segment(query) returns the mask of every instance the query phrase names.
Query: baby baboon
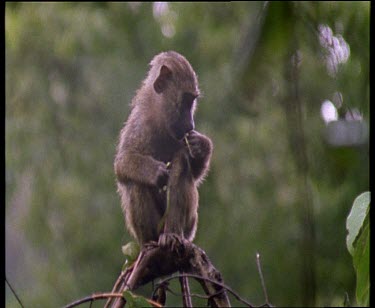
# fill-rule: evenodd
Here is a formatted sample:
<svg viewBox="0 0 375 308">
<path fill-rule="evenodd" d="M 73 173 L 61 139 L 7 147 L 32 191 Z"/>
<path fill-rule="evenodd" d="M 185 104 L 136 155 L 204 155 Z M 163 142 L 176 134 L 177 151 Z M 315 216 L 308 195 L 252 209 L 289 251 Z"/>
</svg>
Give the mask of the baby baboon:
<svg viewBox="0 0 375 308">
<path fill-rule="evenodd" d="M 150 69 L 146 78 L 132 101 L 130 114 L 126 123 L 121 132 L 114 165 L 120 196 L 128 230 L 136 238 L 140 245 L 152 240 L 157 242 L 161 233 L 174 233 L 192 241 L 195 235 L 197 223 L 198 195 L 197 188 L 208 170 L 212 149 L 212 143 L 210 139 L 194 130 L 194 115 L 196 100 L 199 95 L 197 77 L 189 62 L 181 55 L 173 51 L 159 53 L 150 63 Z M 169 205 L 167 213 L 167 193 Z"/>
</svg>

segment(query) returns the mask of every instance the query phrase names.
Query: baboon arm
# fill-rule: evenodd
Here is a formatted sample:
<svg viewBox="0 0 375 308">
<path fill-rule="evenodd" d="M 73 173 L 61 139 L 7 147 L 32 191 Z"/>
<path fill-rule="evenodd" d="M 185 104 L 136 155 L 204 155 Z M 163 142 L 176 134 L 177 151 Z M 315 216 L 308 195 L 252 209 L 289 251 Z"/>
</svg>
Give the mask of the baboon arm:
<svg viewBox="0 0 375 308">
<path fill-rule="evenodd" d="M 209 166 L 213 148 L 212 141 L 207 137 L 200 133 L 196 131 L 191 131 L 187 137 L 188 141 L 187 148 L 188 146 L 189 151 L 191 170 L 194 180 L 198 182 L 198 184 L 202 181 L 205 175 L 207 174 Z"/>
<path fill-rule="evenodd" d="M 137 154 L 137 153 L 126 152 L 116 156 L 115 162 L 115 171 L 117 178 L 120 182 L 132 181 L 143 184 L 148 185 L 156 186 L 161 172 L 164 167 L 164 163 L 156 160 L 148 155 Z"/>
<path fill-rule="evenodd" d="M 191 169 L 194 180 L 200 182 L 204 178 L 208 171 L 209 164 L 210 158 L 209 160 L 209 156 L 206 157 L 202 159 L 197 159 L 191 158 Z"/>
</svg>

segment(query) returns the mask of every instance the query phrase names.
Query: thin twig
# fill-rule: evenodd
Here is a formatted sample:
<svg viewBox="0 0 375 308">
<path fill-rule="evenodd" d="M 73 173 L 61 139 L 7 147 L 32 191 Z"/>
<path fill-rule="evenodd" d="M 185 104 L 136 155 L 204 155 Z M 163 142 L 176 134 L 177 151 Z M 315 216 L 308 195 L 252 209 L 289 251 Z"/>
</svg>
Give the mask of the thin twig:
<svg viewBox="0 0 375 308">
<path fill-rule="evenodd" d="M 229 287 L 226 285 L 216 281 L 209 278 L 206 278 L 198 275 L 185 273 L 183 274 L 177 274 L 167 278 L 161 281 L 161 283 L 164 283 L 173 279 L 183 277 L 191 277 L 200 280 L 204 280 L 210 282 L 219 286 L 223 288 L 233 295 L 236 299 L 249 307 L 257 307 L 244 299 L 242 298 L 234 291 Z M 220 293 L 219 291 L 218 295 Z"/>
<path fill-rule="evenodd" d="M 265 284 L 264 279 L 261 268 L 260 259 L 260 255 L 258 252 L 256 255 L 256 259 L 259 275 L 261 280 L 261 284 L 263 289 L 264 297 L 265 295 L 265 300 L 267 304 L 269 303 L 268 298 L 268 296 Z"/>
<path fill-rule="evenodd" d="M 12 292 L 17 300 L 19 304 L 22 308 L 24 307 L 20 299 L 15 291 L 5 276 L 5 280 L 9 287 Z"/>
<path fill-rule="evenodd" d="M 215 293 L 216 294 L 209 295 L 205 295 L 193 293 L 190 293 L 190 296 L 193 298 L 205 299 L 209 299 L 218 295 L 223 292 L 222 290 Z M 182 293 L 176 292 L 171 289 L 172 288 L 166 287 L 165 290 L 166 291 L 170 292 L 173 295 L 179 297 L 181 297 L 186 296 Z M 152 297 L 155 294 L 158 288 L 158 285 L 154 291 L 153 290 Z"/>
<path fill-rule="evenodd" d="M 80 299 L 72 303 L 71 303 L 64 307 L 65 308 L 71 308 L 87 302 L 91 302 L 97 300 L 105 299 L 110 298 L 118 298 L 118 297 L 122 298 L 122 294 L 120 293 L 101 293 L 99 294 L 94 294 L 90 296 Z"/>
<path fill-rule="evenodd" d="M 142 250 L 139 254 L 135 263 L 132 271 L 124 283 L 122 283 L 117 291 L 122 292 L 123 292 L 129 289 L 128 284 L 127 286 L 128 281 L 132 279 L 132 277 L 140 262 L 144 256 L 144 251 Z M 121 299 L 116 299 L 113 305 L 113 307 L 118 307 L 123 306 L 122 303 L 124 302 L 123 298 L 119 298 Z"/>
<path fill-rule="evenodd" d="M 129 275 L 130 271 L 132 268 L 132 266 L 131 266 L 124 271 L 122 271 L 120 275 L 115 283 L 115 284 L 111 292 L 112 293 L 116 293 L 117 290 L 121 285 L 126 278 L 127 275 Z M 105 308 L 109 308 L 112 300 L 112 298 L 109 298 L 107 302 L 104 307 Z"/>
<path fill-rule="evenodd" d="M 191 157 L 194 157 L 192 153 L 190 145 L 188 140 L 187 137 L 189 134 L 190 133 L 186 133 L 184 137 L 184 140 L 187 146 L 189 154 Z"/>
<path fill-rule="evenodd" d="M 183 276 L 185 277 L 180 277 L 181 291 L 182 289 L 183 297 L 183 306 L 186 307 L 193 307 L 192 305 L 191 294 L 188 279 L 188 277 Z"/>
<path fill-rule="evenodd" d="M 123 294 L 119 293 L 100 293 L 98 294 L 94 294 L 90 296 L 80 299 L 64 307 L 65 308 L 71 308 L 82 304 L 88 302 L 90 302 L 90 308 L 92 303 L 92 302 L 96 300 L 100 300 L 110 298 L 123 298 Z M 152 300 L 148 299 L 146 299 L 147 302 L 156 307 L 162 307 L 160 304 Z"/>
</svg>

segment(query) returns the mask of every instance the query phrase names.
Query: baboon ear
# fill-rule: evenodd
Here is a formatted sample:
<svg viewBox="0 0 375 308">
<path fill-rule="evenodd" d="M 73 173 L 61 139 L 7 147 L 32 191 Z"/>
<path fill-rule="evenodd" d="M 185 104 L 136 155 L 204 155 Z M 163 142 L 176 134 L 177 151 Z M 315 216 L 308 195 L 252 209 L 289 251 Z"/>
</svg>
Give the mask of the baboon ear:
<svg viewBox="0 0 375 308">
<path fill-rule="evenodd" d="M 168 80 L 170 80 L 172 76 L 172 72 L 167 66 L 163 65 L 160 70 L 159 76 L 158 77 L 154 83 L 154 87 L 155 91 L 159 94 L 164 91 L 167 85 Z"/>
</svg>

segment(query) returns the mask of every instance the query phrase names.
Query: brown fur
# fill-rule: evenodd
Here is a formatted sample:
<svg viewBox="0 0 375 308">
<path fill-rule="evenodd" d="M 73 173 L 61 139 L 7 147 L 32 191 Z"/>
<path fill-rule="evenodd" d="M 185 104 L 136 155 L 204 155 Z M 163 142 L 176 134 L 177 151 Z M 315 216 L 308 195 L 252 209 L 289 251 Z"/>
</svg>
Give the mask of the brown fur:
<svg viewBox="0 0 375 308">
<path fill-rule="evenodd" d="M 171 51 L 158 54 L 150 63 L 151 67 L 145 80 L 132 101 L 132 109 L 127 121 L 121 132 L 114 165 L 118 183 L 118 189 L 128 229 L 131 234 L 141 245 L 152 240 L 157 241 L 161 232 L 178 234 L 191 241 L 195 235 L 197 223 L 198 195 L 197 188 L 207 172 L 212 151 L 212 144 L 209 138 L 193 130 L 194 126 L 193 116 L 195 109 L 195 99 L 199 94 L 198 84 L 196 74 L 187 60 L 181 54 Z M 168 185 L 169 197 L 169 206 L 167 214 L 164 218 L 166 209 L 166 192 L 162 189 L 164 185 Z M 183 136 L 189 131 L 188 139 L 189 147 L 185 143 Z M 161 219 L 165 219 L 164 228 L 160 230 Z M 171 166 L 167 168 L 167 162 L 171 162 Z"/>
</svg>

